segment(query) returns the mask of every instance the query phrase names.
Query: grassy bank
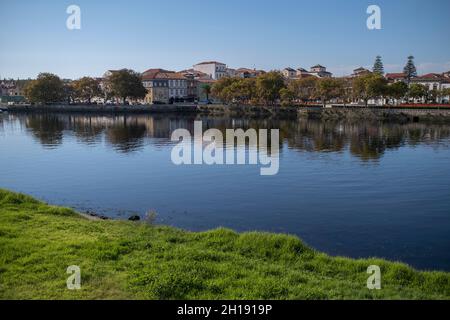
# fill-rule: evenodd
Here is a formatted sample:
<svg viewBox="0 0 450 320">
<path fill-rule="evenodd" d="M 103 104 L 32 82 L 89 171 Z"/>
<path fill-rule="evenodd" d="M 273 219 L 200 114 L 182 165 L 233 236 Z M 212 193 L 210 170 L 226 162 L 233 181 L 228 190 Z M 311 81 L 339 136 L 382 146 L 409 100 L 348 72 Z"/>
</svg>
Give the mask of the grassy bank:
<svg viewBox="0 0 450 320">
<path fill-rule="evenodd" d="M 172 228 L 125 221 L 102 220 L 96 221 L 88 220 L 69 209 L 47 205 L 32 198 L 0 189 L 0 299 L 58 298 L 67 299 L 106 299 L 110 298 L 127 299 L 214 299 L 218 298 L 275 299 L 372 299 L 377 298 L 426 299 L 450 299 L 450 274 L 441 272 L 418 272 L 402 264 L 376 259 L 356 260 L 338 257 L 331 257 L 308 248 L 296 237 L 285 235 L 261 233 L 246 233 L 240 234 L 224 229 L 195 233 Z M 66 268 L 70 265 L 77 265 L 81 268 L 82 290 L 67 290 L 66 285 Z M 368 290 L 366 286 L 368 265 L 380 265 L 382 274 L 382 290 Z"/>
</svg>

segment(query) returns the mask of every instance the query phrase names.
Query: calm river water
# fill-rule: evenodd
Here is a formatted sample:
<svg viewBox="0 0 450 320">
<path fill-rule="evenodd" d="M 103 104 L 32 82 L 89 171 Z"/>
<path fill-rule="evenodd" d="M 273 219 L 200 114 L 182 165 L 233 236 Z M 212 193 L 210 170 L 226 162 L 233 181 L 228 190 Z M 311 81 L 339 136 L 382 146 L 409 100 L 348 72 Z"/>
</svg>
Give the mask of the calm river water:
<svg viewBox="0 0 450 320">
<path fill-rule="evenodd" d="M 157 221 L 191 230 L 203 230 L 224 226 L 240 231 L 259 230 L 296 234 L 312 247 L 330 254 L 357 257 L 375 256 L 405 262 L 421 269 L 450 270 L 450 126 L 434 124 L 324 123 L 308 120 L 267 120 L 211 117 L 158 115 L 120 116 L 49 114 L 17 115 L 0 113 L 0 187 L 30 194 L 53 204 L 69 206 L 84 211 L 90 210 L 113 217 L 124 218 L 136 213 L 142 215 L 151 210 L 157 212 Z M 276 176 L 260 176 L 260 166 L 250 165 L 220 166 L 194 165 L 175 166 L 169 157 L 174 143 L 170 141 L 171 132 L 177 128 L 193 129 L 193 120 L 202 120 L 205 128 L 280 128 L 280 170 Z"/>
</svg>

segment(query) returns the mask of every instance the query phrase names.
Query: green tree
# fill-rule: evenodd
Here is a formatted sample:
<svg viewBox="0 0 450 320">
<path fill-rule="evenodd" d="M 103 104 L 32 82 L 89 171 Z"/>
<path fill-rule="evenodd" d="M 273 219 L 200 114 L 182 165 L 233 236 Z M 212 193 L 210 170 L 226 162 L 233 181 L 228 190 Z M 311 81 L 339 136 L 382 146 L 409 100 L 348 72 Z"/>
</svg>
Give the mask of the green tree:
<svg viewBox="0 0 450 320">
<path fill-rule="evenodd" d="M 384 75 L 384 68 L 383 63 L 381 58 L 382 57 L 378 55 L 375 60 L 375 62 L 373 68 L 373 73 L 379 74 L 380 75 Z"/>
<path fill-rule="evenodd" d="M 401 82 L 396 82 L 387 86 L 386 91 L 386 95 L 391 98 L 398 100 L 404 98 L 406 95 L 408 91 L 408 85 L 404 82 L 399 81 Z"/>
<path fill-rule="evenodd" d="M 75 90 L 73 83 L 74 82 L 66 82 L 68 83 L 63 83 L 63 97 L 67 99 L 67 103 L 70 104 L 73 102 L 74 102 L 75 98 L 76 95 Z"/>
<path fill-rule="evenodd" d="M 77 80 L 73 82 L 73 87 L 75 92 L 75 96 L 80 99 L 87 100 L 88 100 L 89 105 L 91 103 L 91 99 L 96 96 L 99 96 L 101 93 L 100 85 L 96 79 L 89 77 L 84 77 L 82 78 Z"/>
<path fill-rule="evenodd" d="M 35 103 L 40 103 L 44 104 L 63 101 L 64 97 L 64 85 L 61 79 L 56 75 L 49 73 L 40 73 L 35 81 L 33 80 L 27 83 L 24 89 L 25 96 L 30 102 Z"/>
<path fill-rule="evenodd" d="M 440 98 L 449 97 L 450 97 L 450 88 L 444 88 L 442 89 L 441 89 L 439 94 Z"/>
<path fill-rule="evenodd" d="M 233 99 L 233 98 L 231 94 L 230 87 L 231 85 L 239 80 L 238 78 L 234 78 L 226 77 L 220 79 L 214 83 L 211 89 L 211 95 L 225 103 L 230 103 Z"/>
<path fill-rule="evenodd" d="M 202 89 L 204 93 L 206 96 L 207 101 L 209 101 L 209 96 L 211 93 L 212 88 L 211 87 L 209 84 L 203 84 L 202 87 Z"/>
<path fill-rule="evenodd" d="M 369 74 L 364 76 L 355 78 L 352 85 L 353 93 L 354 98 L 362 99 L 365 103 L 367 108 L 369 98 L 370 99 L 378 98 L 382 96 L 386 93 L 387 85 L 387 80 L 380 75 L 376 74 Z"/>
<path fill-rule="evenodd" d="M 403 71 L 409 84 L 411 79 L 417 76 L 417 71 L 414 62 L 414 57 L 409 55 L 407 63 L 405 66 Z"/>
<path fill-rule="evenodd" d="M 417 99 L 426 98 L 428 95 L 428 88 L 422 84 L 414 83 L 410 85 L 408 94 L 410 98 L 411 97 Z"/>
<path fill-rule="evenodd" d="M 280 90 L 280 94 L 281 100 L 282 105 L 288 105 L 292 104 L 295 99 L 296 99 L 296 95 L 294 91 L 289 87 L 285 88 L 283 88 Z"/>
<path fill-rule="evenodd" d="M 256 80 L 253 78 L 246 78 L 244 79 L 239 79 L 233 82 L 228 88 L 228 96 L 234 101 L 240 103 L 248 104 L 256 98 Z"/>
<path fill-rule="evenodd" d="M 145 97 L 146 93 L 146 90 L 142 83 L 141 75 L 133 70 L 123 69 L 112 73 L 106 80 L 107 86 L 109 90 L 111 95 L 121 98 L 124 104 L 126 103 L 126 99 L 129 98 L 136 99 Z"/>
<path fill-rule="evenodd" d="M 295 98 L 305 102 L 312 100 L 316 98 L 316 87 L 319 80 L 317 77 L 312 76 L 308 77 L 289 82 L 288 88 L 295 96 Z"/>
<path fill-rule="evenodd" d="M 257 77 L 256 82 L 256 93 L 258 100 L 264 104 L 274 104 L 280 97 L 280 90 L 285 87 L 284 79 L 283 75 L 279 72 L 275 71 L 272 71 L 261 75 Z"/>
<path fill-rule="evenodd" d="M 316 82 L 316 94 L 321 100 L 324 107 L 330 99 L 342 97 L 344 90 L 344 85 L 342 81 L 338 79 L 328 78 L 323 78 Z"/>
</svg>

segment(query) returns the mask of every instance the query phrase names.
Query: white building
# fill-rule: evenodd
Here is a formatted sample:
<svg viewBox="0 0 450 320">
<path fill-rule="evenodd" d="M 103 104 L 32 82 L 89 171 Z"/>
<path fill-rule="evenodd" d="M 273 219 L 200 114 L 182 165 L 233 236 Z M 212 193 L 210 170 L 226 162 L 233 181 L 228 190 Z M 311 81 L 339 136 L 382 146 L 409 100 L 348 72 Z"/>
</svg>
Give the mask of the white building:
<svg viewBox="0 0 450 320">
<path fill-rule="evenodd" d="M 292 79 L 296 77 L 296 70 L 292 69 L 294 68 L 286 67 L 288 68 L 284 68 L 282 71 L 283 76 L 288 79 Z"/>
<path fill-rule="evenodd" d="M 226 68 L 226 72 L 227 76 L 233 78 L 234 76 L 235 78 L 237 73 L 236 69 L 230 68 Z"/>
<path fill-rule="evenodd" d="M 325 67 L 321 65 L 316 65 L 312 67 L 311 67 L 309 73 L 319 78 L 330 78 L 332 77 L 332 73 L 326 71 L 326 67 Z"/>
<path fill-rule="evenodd" d="M 209 75 L 212 79 L 217 80 L 227 76 L 227 68 L 225 64 L 220 62 L 214 61 L 209 61 L 205 62 L 202 62 L 193 66 L 194 71 L 199 71 Z"/>
<path fill-rule="evenodd" d="M 426 87 L 430 91 L 439 91 L 443 89 L 450 88 L 450 79 L 446 78 L 444 74 L 429 73 L 421 76 L 417 77 L 411 79 L 411 83 L 415 83 L 420 84 Z M 449 102 L 449 95 L 444 97 L 437 97 L 435 103 Z"/>
</svg>

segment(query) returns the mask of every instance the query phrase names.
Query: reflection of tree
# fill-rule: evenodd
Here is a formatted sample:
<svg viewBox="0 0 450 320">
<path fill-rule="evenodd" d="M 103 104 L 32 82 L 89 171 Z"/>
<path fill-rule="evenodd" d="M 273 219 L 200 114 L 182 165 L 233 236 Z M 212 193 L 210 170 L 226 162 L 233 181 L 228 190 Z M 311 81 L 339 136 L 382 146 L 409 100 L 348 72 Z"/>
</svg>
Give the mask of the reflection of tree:
<svg viewBox="0 0 450 320">
<path fill-rule="evenodd" d="M 295 148 L 307 151 L 330 152 L 334 152 L 341 151 L 345 145 L 344 135 L 343 135 L 338 124 L 309 120 L 305 121 L 299 122 L 294 130 L 295 134 L 291 134 L 288 138 L 289 146 Z"/>
<path fill-rule="evenodd" d="M 297 124 L 296 128 L 291 128 L 293 133 L 287 138 L 291 148 L 313 152 L 327 152 L 331 151 L 335 152 L 343 150 L 347 144 L 351 153 L 365 161 L 380 158 L 386 150 L 395 149 L 405 144 L 411 145 L 415 145 L 434 138 L 437 139 L 450 136 L 450 127 L 437 125 L 425 124 L 406 124 L 363 122 L 349 124 L 348 123 L 325 122 L 309 120 Z"/>
<path fill-rule="evenodd" d="M 125 153 L 136 151 L 142 149 L 144 145 L 144 138 L 146 134 L 146 126 L 143 124 L 135 120 L 137 119 L 128 120 L 127 117 L 123 117 L 123 123 L 116 123 L 107 129 L 106 134 L 106 138 L 109 143 L 114 146 L 116 150 Z"/>
<path fill-rule="evenodd" d="M 64 124 L 57 115 L 53 114 L 42 114 L 38 115 L 32 114 L 27 117 L 26 123 L 26 127 L 30 130 L 34 137 L 38 139 L 42 145 L 47 146 L 53 146 L 62 144 L 63 136 Z"/>
<path fill-rule="evenodd" d="M 402 124 L 362 121 L 355 123 L 335 122 L 315 120 L 287 120 L 273 119 L 214 117 L 187 115 L 158 115 L 154 116 L 144 115 L 133 115 L 121 116 L 103 115 L 32 114 L 25 116 L 20 116 L 35 137 L 44 145 L 57 145 L 62 143 L 63 134 L 73 132 L 81 143 L 90 144 L 99 143 L 104 135 L 107 142 L 120 152 L 132 152 L 143 148 L 145 138 L 152 144 L 159 145 L 162 141 L 169 140 L 172 132 L 178 128 L 185 128 L 193 134 L 194 120 L 202 120 L 204 130 L 211 128 L 219 129 L 226 138 L 226 129 L 241 129 L 245 131 L 250 128 L 257 130 L 262 129 L 268 129 L 268 144 L 270 149 L 270 129 L 279 129 L 280 135 L 279 146 L 283 148 L 283 142 L 287 142 L 289 148 L 311 152 L 341 152 L 347 148 L 351 154 L 365 161 L 379 159 L 387 150 L 398 148 L 404 145 L 415 145 L 423 143 L 431 143 L 450 136 L 450 126 L 443 124 L 415 123 Z M 245 144 L 248 148 L 248 139 Z"/>
<path fill-rule="evenodd" d="M 93 144 L 97 142 L 101 139 L 101 134 L 104 130 L 105 124 L 97 121 L 96 117 L 87 116 L 89 117 L 74 117 L 71 122 L 71 127 L 79 141 L 88 144 Z"/>
</svg>

